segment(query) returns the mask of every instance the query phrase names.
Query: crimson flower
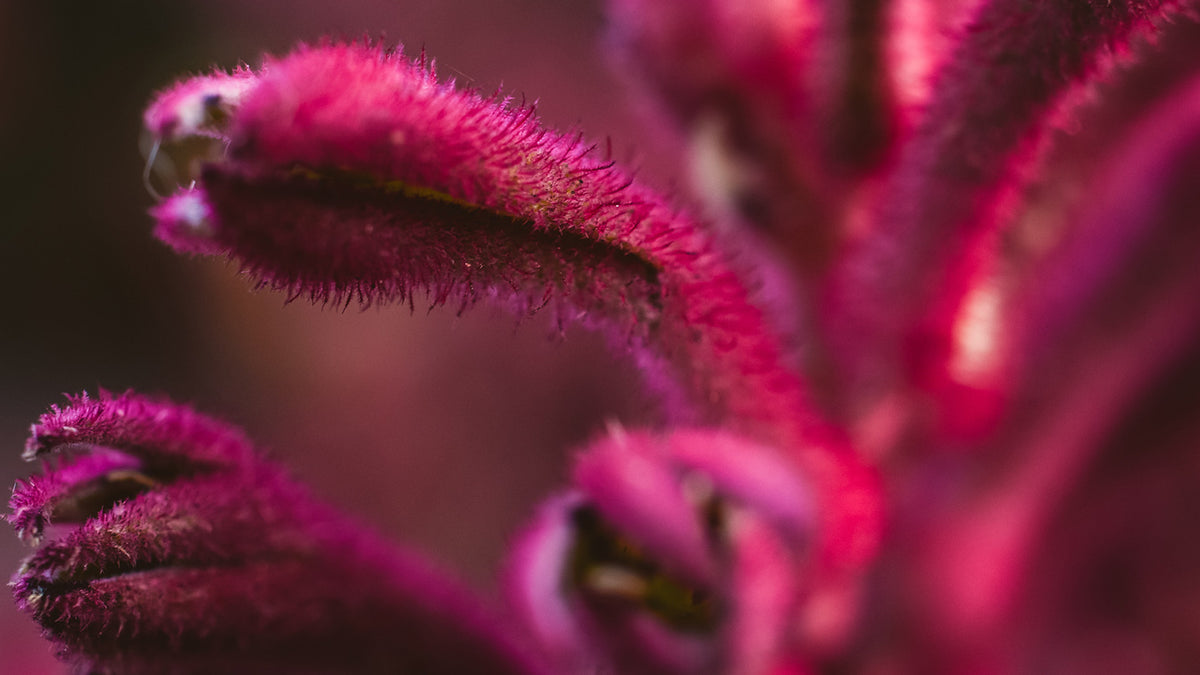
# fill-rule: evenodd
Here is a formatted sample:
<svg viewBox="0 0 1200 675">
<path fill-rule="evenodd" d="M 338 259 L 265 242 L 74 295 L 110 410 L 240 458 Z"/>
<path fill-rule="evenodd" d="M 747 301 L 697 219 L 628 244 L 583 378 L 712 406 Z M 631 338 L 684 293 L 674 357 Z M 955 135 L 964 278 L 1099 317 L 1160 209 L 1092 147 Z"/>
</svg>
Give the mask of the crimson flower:
<svg viewBox="0 0 1200 675">
<path fill-rule="evenodd" d="M 14 490 L 9 518 L 22 536 L 38 541 L 51 523 L 75 526 L 38 548 L 13 579 L 14 596 L 82 672 L 570 672 L 771 675 L 816 672 L 1175 672 L 1196 666 L 1200 549 L 1187 524 L 1200 429 L 1194 424 L 1200 328 L 1200 198 L 1200 83 L 1185 2 L 857 1 L 611 0 L 611 47 L 685 145 L 696 198 L 688 207 L 659 194 L 580 137 L 542 128 L 530 106 L 440 81 L 431 63 L 376 44 L 325 42 L 249 67 L 185 79 L 154 97 L 143 120 L 153 143 L 147 177 L 151 190 L 178 183 L 152 211 L 157 237 L 180 253 L 229 256 L 262 287 L 329 304 L 449 304 L 461 313 L 482 300 L 595 328 L 634 358 L 663 405 L 662 424 L 649 430 L 614 425 L 578 453 L 569 487 L 550 497 L 513 541 L 504 606 L 488 608 L 413 554 L 395 549 L 311 496 L 234 429 L 181 405 L 129 393 L 76 396 L 35 423 L 26 456 L 53 458 Z M 1066 200 L 1057 189 L 1083 183 L 1088 199 Z"/>
</svg>

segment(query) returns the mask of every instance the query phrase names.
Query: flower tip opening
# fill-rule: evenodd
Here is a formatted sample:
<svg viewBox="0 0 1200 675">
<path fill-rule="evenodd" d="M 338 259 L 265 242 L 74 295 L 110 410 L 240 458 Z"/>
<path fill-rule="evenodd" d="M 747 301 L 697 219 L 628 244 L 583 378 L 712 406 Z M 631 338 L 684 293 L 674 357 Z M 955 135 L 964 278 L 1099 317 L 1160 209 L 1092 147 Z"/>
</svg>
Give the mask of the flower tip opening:
<svg viewBox="0 0 1200 675">
<path fill-rule="evenodd" d="M 221 73 L 187 79 L 156 96 L 143 115 L 144 130 L 140 144 L 146 160 L 143 176 L 143 182 L 149 194 L 158 202 L 163 202 L 164 196 L 194 187 L 205 164 L 223 159 L 229 145 L 228 128 L 243 98 L 256 82 L 256 76 L 247 68 L 242 67 L 231 74 Z"/>
<path fill-rule="evenodd" d="M 736 673 L 765 673 L 766 665 L 789 649 L 797 595 L 796 575 L 809 568 L 813 522 L 804 499 L 790 496 L 808 494 L 806 482 L 775 450 L 725 433 L 698 429 L 674 431 L 666 436 L 621 430 L 590 445 L 576 462 L 573 491 L 549 500 L 515 546 L 509 579 L 513 603 L 542 647 L 566 669 L 611 667 L 622 673 L 707 673 L 705 663 L 739 663 Z M 746 461 L 726 459 L 724 450 Z"/>
<path fill-rule="evenodd" d="M 156 138 L 166 142 L 172 142 L 188 136 L 201 135 L 223 138 L 225 124 L 245 94 L 256 82 L 256 76 L 247 68 L 240 68 L 231 74 L 219 73 L 184 80 L 175 86 L 159 94 L 144 113 L 143 122 L 146 130 Z"/>
</svg>

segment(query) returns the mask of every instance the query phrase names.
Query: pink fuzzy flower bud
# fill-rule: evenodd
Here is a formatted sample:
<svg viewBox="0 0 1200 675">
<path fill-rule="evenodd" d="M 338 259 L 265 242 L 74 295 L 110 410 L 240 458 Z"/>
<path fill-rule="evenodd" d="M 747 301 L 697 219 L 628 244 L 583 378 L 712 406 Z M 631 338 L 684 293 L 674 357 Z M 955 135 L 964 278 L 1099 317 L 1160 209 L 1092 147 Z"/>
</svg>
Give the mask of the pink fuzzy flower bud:
<svg viewBox="0 0 1200 675">
<path fill-rule="evenodd" d="M 611 668 L 622 673 L 724 673 L 744 675 L 773 673 L 797 647 L 804 572 L 810 568 L 816 521 L 811 487 L 778 452 L 721 432 L 678 430 L 663 437 L 615 429 L 580 455 L 574 470 L 575 491 L 550 500 L 518 542 L 511 567 L 510 588 L 513 603 L 543 647 L 567 669 Z"/>
<path fill-rule="evenodd" d="M 11 500 L 9 520 L 25 535 L 38 539 L 48 523 L 67 529 L 26 560 L 11 583 L 18 605 L 39 622 L 65 658 L 88 672 L 152 673 L 263 672 L 330 673 L 536 673 L 464 592 L 410 554 L 395 551 L 312 497 L 275 466 L 263 460 L 239 431 L 178 405 L 130 394 L 75 397 L 67 408 L 54 408 L 34 425 L 26 455 L 47 458 L 43 472 L 17 484 Z"/>
<path fill-rule="evenodd" d="M 196 114 L 174 102 L 213 101 L 213 97 L 177 94 L 238 81 L 236 105 L 217 90 L 228 153 L 202 165 L 195 186 L 182 188 L 155 209 L 158 237 L 182 252 L 223 252 L 239 260 L 263 285 L 332 302 L 408 301 L 426 291 L 433 305 L 456 301 L 463 308 L 485 296 L 506 300 L 523 315 L 551 304 L 560 320 L 577 319 L 601 327 L 634 348 L 654 383 L 685 405 L 676 411 L 684 419 L 718 423 L 784 448 L 820 478 L 825 558 L 836 568 L 853 568 L 869 557 L 878 538 L 880 513 L 874 476 L 814 409 L 803 383 L 720 242 L 700 224 L 578 140 L 539 127 L 532 110 L 439 83 L 425 62 L 409 62 L 398 53 L 361 45 L 326 45 L 301 49 L 264 67 L 247 89 L 240 88 L 242 75 L 200 77 L 170 89 L 151 105 L 145 121 L 152 134 L 184 127 Z"/>
</svg>

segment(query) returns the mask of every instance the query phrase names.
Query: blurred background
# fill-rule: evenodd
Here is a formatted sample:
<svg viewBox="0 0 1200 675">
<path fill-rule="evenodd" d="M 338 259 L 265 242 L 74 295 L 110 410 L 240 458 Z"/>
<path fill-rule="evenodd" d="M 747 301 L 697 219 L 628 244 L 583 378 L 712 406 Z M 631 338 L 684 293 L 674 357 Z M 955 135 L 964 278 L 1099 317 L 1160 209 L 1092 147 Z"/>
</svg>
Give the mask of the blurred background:
<svg viewBox="0 0 1200 675">
<path fill-rule="evenodd" d="M 563 481 L 569 449 L 596 434 L 608 418 L 636 424 L 653 416 L 630 365 L 596 336 L 572 329 L 559 338 L 543 318 L 516 324 L 508 314 L 482 306 L 460 318 L 447 309 L 412 315 L 404 308 L 338 311 L 284 303 L 281 296 L 254 292 L 231 264 L 179 258 L 151 238 L 138 144 L 141 110 L 153 92 L 183 75 L 249 62 L 320 36 L 381 38 L 436 57 L 441 73 L 470 85 L 539 99 L 539 115 L 550 127 L 579 127 L 594 140 L 612 136 L 619 159 L 631 158 L 649 180 L 665 186 L 672 179 L 669 161 L 640 138 L 623 90 L 600 52 L 603 18 L 597 0 L 354 0 L 295 0 L 79 3 L 0 1 L 0 240 L 0 482 L 7 486 L 33 469 L 18 459 L 31 422 L 65 393 L 106 389 L 162 393 L 243 426 L 323 497 L 444 563 L 485 593 L 490 593 L 505 543 L 540 498 Z M 0 597 L 0 674 L 61 673 L 33 623 Z M 0 534 L 0 573 L 8 576 L 31 550 L 6 531 Z"/>
</svg>

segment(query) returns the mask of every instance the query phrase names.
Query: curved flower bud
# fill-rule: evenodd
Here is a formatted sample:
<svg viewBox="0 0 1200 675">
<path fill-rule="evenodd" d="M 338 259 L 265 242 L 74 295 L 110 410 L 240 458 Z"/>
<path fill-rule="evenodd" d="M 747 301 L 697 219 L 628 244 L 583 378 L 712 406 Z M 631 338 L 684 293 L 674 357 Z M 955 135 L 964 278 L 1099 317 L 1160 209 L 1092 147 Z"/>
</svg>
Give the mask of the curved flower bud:
<svg viewBox="0 0 1200 675">
<path fill-rule="evenodd" d="M 559 136 L 537 126 L 531 108 L 517 108 L 439 83 L 425 65 L 371 46 L 339 45 L 304 49 L 266 66 L 222 123 L 229 154 L 205 164 L 194 188 L 181 190 L 157 209 L 158 235 L 177 249 L 190 252 L 220 250 L 241 260 L 264 284 L 318 300 L 413 303 L 415 295 L 428 289 L 433 305 L 458 300 L 464 306 L 486 296 L 508 297 L 524 312 L 556 302 L 563 320 L 586 314 L 589 321 L 610 321 L 618 335 L 633 335 L 676 357 L 697 359 L 691 378 L 681 378 L 702 400 L 714 395 L 728 405 L 770 411 L 746 417 L 795 415 L 801 384 L 782 366 L 780 350 L 728 262 L 701 228 L 574 138 Z M 147 126 L 154 135 L 180 127 L 195 114 L 175 102 L 196 100 L 170 89 L 146 111 Z M 207 77 L 182 82 L 176 89 L 204 88 L 223 80 Z M 751 386 L 758 391 L 744 405 L 731 402 Z M 764 401 L 772 389 L 783 393 Z"/>
<path fill-rule="evenodd" d="M 194 187 L 182 189 L 155 210 L 158 237 L 182 252 L 223 252 L 240 260 L 263 284 L 318 300 L 375 302 L 406 300 L 427 290 L 434 305 L 457 300 L 464 307 L 482 297 L 509 299 L 523 313 L 554 303 L 560 316 L 601 326 L 638 349 L 644 365 L 676 399 L 686 402 L 683 418 L 717 422 L 789 450 L 816 478 L 827 523 L 821 529 L 831 565 L 852 568 L 871 555 L 880 527 L 874 476 L 815 412 L 802 383 L 730 261 L 703 227 L 574 138 L 547 131 L 535 122 L 532 109 L 485 98 L 438 82 L 423 62 L 414 63 L 393 52 L 362 45 L 328 45 L 300 50 L 265 67 L 222 119 L 228 154 L 203 166 Z M 161 95 L 146 112 L 147 128 L 160 135 L 197 115 L 176 107 L 176 101 L 213 100 L 175 95 L 175 88 Z M 224 80 L 210 77 L 183 82 L 176 89 L 190 92 Z"/>
<path fill-rule="evenodd" d="M 536 638 L 565 667 L 629 673 L 719 673 L 754 674 L 778 672 L 795 649 L 802 574 L 808 568 L 816 522 L 811 488 L 776 451 L 721 432 L 681 430 L 664 437 L 616 430 L 581 453 L 574 471 L 575 491 L 550 499 L 516 545 L 511 571 L 511 597 Z"/>
<path fill-rule="evenodd" d="M 261 457 L 239 431 L 184 407 L 131 394 L 106 395 L 75 397 L 67 408 L 54 408 L 34 425 L 26 456 L 49 458 L 42 473 L 18 483 L 11 500 L 9 520 L 25 535 L 37 539 L 47 524 L 72 526 L 65 534 L 44 544 L 22 566 L 11 584 L 19 606 L 32 615 L 68 659 L 89 672 L 153 673 L 250 672 L 345 673 L 363 672 L 528 673 L 536 671 L 485 618 L 466 593 L 411 556 L 393 550 L 312 497 Z"/>
</svg>

